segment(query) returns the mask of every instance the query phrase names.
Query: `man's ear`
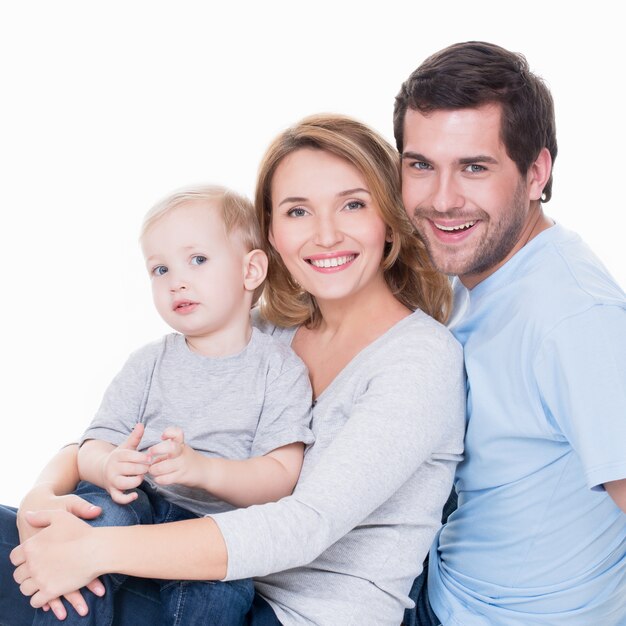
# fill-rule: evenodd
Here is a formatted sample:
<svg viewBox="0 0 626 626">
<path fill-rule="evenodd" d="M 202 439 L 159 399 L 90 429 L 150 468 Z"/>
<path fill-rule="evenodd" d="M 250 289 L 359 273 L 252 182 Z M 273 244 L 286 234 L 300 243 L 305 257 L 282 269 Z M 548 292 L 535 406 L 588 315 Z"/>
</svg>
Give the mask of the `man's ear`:
<svg viewBox="0 0 626 626">
<path fill-rule="evenodd" d="M 535 162 L 531 165 L 528 173 L 529 195 L 529 200 L 540 200 L 545 186 L 549 180 L 552 168 L 552 159 L 549 150 L 544 147 L 540 152 Z"/>
<path fill-rule="evenodd" d="M 259 287 L 266 277 L 268 265 L 268 259 L 266 253 L 259 249 L 254 249 L 246 254 L 244 258 L 244 288 L 248 291 L 252 292 Z"/>
</svg>

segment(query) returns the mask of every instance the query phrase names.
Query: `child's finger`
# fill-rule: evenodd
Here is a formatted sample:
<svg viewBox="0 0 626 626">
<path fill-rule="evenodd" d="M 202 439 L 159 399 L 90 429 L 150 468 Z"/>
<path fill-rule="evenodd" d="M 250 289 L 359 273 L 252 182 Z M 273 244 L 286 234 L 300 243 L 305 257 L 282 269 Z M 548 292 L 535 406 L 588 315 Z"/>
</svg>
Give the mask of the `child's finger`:
<svg viewBox="0 0 626 626">
<path fill-rule="evenodd" d="M 139 495 L 135 492 L 126 493 L 114 487 L 110 487 L 110 494 L 113 501 L 119 504 L 127 504 L 135 500 Z"/>
<path fill-rule="evenodd" d="M 119 449 L 115 451 L 115 457 L 116 462 L 137 463 L 142 464 L 148 464 L 150 461 L 148 452 L 139 452 L 135 450 L 125 449 Z"/>
<path fill-rule="evenodd" d="M 140 475 L 142 476 L 150 469 L 150 464 L 146 463 L 145 464 L 135 463 L 118 463 L 114 469 L 114 473 L 119 476 L 136 476 Z"/>
<path fill-rule="evenodd" d="M 124 491 L 124 492 L 137 487 L 142 483 L 144 479 L 144 475 L 131 476 L 127 476 L 119 475 L 113 479 L 111 486 L 119 491 Z"/>
<path fill-rule="evenodd" d="M 153 445 L 148 451 L 149 455 L 154 458 L 161 457 L 167 457 L 178 456 L 180 453 L 180 445 L 172 439 L 166 439 L 160 443 Z"/>
<path fill-rule="evenodd" d="M 172 426 L 165 429 L 161 437 L 163 439 L 170 439 L 175 441 L 180 444 L 184 443 L 184 432 L 180 427 Z"/>
<path fill-rule="evenodd" d="M 127 439 L 121 444 L 120 444 L 119 448 L 130 449 L 136 450 L 140 443 L 144 433 L 144 425 L 141 423 L 136 423 L 134 427 Z"/>
</svg>

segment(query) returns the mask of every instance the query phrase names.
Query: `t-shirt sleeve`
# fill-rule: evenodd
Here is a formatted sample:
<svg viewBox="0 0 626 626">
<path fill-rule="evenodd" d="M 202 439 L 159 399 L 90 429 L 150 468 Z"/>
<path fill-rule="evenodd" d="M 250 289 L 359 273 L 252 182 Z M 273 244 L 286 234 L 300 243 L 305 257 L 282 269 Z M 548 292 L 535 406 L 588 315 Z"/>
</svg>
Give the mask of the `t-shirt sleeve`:
<svg viewBox="0 0 626 626">
<path fill-rule="evenodd" d="M 312 396 L 311 387 L 306 366 L 290 349 L 285 346 L 280 357 L 277 356 L 275 366 L 269 370 L 262 410 L 251 449 L 251 456 L 262 456 L 282 446 L 297 442 L 312 444 L 315 439 L 310 428 Z"/>
<path fill-rule="evenodd" d="M 597 488 L 606 482 L 626 478 L 626 310 L 618 306 L 608 305 L 597 305 L 560 323 L 543 341 L 535 367 L 535 374 L 544 407 L 549 415 L 559 427 L 580 459 L 589 488 Z"/>
<path fill-rule="evenodd" d="M 372 364 L 373 375 L 365 388 L 356 393 L 354 389 L 338 390 L 336 394 L 347 393 L 356 395 L 348 421 L 333 438 L 317 463 L 295 489 L 294 494 L 277 502 L 251 507 L 213 516 L 223 534 L 228 550 L 228 579 L 259 576 L 310 563 L 326 549 L 353 529 L 393 495 L 422 464 L 428 462 L 438 450 L 441 442 L 454 432 L 460 458 L 464 426 L 465 388 L 460 347 L 456 345 L 454 350 L 428 354 L 404 354 L 386 362 Z"/>
<path fill-rule="evenodd" d="M 152 350 L 148 348 L 144 348 L 133 353 L 105 391 L 101 404 L 91 423 L 79 441 L 80 444 L 89 439 L 96 439 L 109 442 L 114 445 L 119 445 L 127 438 L 136 423 L 142 420 L 143 413 L 151 376 L 154 365 L 154 359 L 151 354 Z"/>
</svg>

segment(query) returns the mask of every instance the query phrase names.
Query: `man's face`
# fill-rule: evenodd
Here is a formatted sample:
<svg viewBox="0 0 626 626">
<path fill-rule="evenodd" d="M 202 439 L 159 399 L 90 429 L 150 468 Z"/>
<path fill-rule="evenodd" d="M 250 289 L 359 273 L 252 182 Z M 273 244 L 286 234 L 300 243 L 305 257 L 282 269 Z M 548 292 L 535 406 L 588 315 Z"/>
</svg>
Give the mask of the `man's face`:
<svg viewBox="0 0 626 626">
<path fill-rule="evenodd" d="M 434 265 L 442 272 L 459 276 L 465 285 L 471 288 L 492 273 L 525 244 L 524 235 L 528 230 L 531 184 L 519 172 L 515 163 L 510 159 L 500 138 L 500 105 L 486 105 L 479 108 L 436 111 L 426 116 L 415 110 L 407 110 L 404 126 L 404 149 L 402 157 L 402 177 L 403 199 L 407 212 L 424 240 Z"/>
</svg>

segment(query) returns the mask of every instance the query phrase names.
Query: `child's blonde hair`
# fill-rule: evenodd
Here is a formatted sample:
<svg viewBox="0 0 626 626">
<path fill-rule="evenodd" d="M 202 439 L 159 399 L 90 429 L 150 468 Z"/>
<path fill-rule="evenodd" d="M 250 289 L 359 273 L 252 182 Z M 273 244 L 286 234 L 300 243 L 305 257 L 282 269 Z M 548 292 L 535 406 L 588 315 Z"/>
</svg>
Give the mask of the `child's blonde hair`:
<svg viewBox="0 0 626 626">
<path fill-rule="evenodd" d="M 220 208 L 226 232 L 229 235 L 236 230 L 248 251 L 263 248 L 259 223 L 252 202 L 245 197 L 225 187 L 216 185 L 203 185 L 182 188 L 167 196 L 152 207 L 144 217 L 140 233 L 140 240 L 144 237 L 147 231 L 159 220 L 171 211 L 185 203 L 193 201 L 203 201 Z"/>
</svg>

